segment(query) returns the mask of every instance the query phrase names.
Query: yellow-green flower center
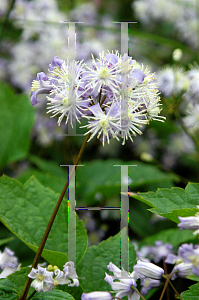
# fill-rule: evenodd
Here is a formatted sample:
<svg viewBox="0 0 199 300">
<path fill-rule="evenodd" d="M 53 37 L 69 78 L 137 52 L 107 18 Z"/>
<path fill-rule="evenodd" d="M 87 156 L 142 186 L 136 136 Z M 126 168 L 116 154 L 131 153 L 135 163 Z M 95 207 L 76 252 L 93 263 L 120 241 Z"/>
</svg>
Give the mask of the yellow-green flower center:
<svg viewBox="0 0 199 300">
<path fill-rule="evenodd" d="M 43 281 L 45 277 L 44 276 L 40 274 L 40 275 L 37 276 L 37 280 L 42 281 Z"/>
<path fill-rule="evenodd" d="M 104 67 L 100 70 L 100 78 L 102 79 L 106 79 L 109 75 L 109 71 Z"/>
<path fill-rule="evenodd" d="M 62 99 L 62 104 L 66 106 L 69 104 L 69 100 L 68 97 L 66 97 Z"/>
</svg>

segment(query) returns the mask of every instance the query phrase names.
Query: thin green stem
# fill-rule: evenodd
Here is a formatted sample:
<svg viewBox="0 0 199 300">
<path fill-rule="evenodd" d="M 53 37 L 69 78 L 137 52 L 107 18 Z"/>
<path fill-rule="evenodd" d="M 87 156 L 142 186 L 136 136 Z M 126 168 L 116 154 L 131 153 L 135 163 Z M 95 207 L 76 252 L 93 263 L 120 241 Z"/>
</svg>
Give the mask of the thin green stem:
<svg viewBox="0 0 199 300">
<path fill-rule="evenodd" d="M 33 291 L 31 295 L 26 299 L 29 300 L 35 295 L 37 291 L 35 291 L 37 290 Z"/>
<path fill-rule="evenodd" d="M 178 292 L 173 285 L 169 279 L 169 283 L 174 291 L 181 300 L 183 300 Z"/>
<path fill-rule="evenodd" d="M 104 95 L 100 103 L 100 108 L 104 102 L 106 98 L 106 95 Z"/>
<path fill-rule="evenodd" d="M 163 297 L 166 289 L 168 285 L 170 279 L 175 272 L 173 272 L 168 275 L 170 276 L 167 276 L 163 275 L 162 277 L 166 279 L 166 281 L 163 289 L 160 297 L 159 300 L 162 300 Z"/>
<path fill-rule="evenodd" d="M 142 296 L 142 295 L 137 289 L 136 287 L 132 286 L 131 285 L 132 290 L 133 288 L 135 292 L 144 300 L 146 299 Z"/>
<path fill-rule="evenodd" d="M 166 276 L 168 274 L 167 270 L 167 266 L 165 262 L 165 257 L 163 257 L 163 261 L 164 273 Z M 167 300 L 170 300 L 169 291 L 168 287 L 166 290 L 167 298 Z"/>
<path fill-rule="evenodd" d="M 36 254 L 31 268 L 36 268 L 38 264 L 41 257 L 42 253 L 43 250 L 49 234 L 53 224 L 58 211 L 65 194 L 68 187 L 70 181 L 73 175 L 75 170 L 75 166 L 78 165 L 80 159 L 86 146 L 88 140 L 90 136 L 90 134 L 87 134 L 85 138 L 83 143 L 70 174 L 69 175 L 69 180 L 67 180 L 61 193 L 56 205 L 52 214 L 49 222 L 47 226 L 44 234 Z M 27 278 L 22 293 L 22 294 L 18 300 L 26 300 L 27 295 L 29 290 L 32 279 L 28 277 Z"/>
</svg>

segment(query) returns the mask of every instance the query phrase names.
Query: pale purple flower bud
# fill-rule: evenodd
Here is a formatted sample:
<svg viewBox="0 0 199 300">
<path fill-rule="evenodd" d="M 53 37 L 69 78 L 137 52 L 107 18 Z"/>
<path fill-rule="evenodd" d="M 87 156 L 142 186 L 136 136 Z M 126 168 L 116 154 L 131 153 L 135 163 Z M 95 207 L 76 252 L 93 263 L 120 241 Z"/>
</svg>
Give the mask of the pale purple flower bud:
<svg viewBox="0 0 199 300">
<path fill-rule="evenodd" d="M 173 280 L 176 276 L 176 275 L 180 277 L 184 277 L 189 276 L 193 274 L 192 269 L 193 266 L 192 263 L 186 263 L 182 262 L 182 263 L 176 265 L 173 270 L 172 272 L 176 271 L 176 272 L 172 277 Z"/>
<path fill-rule="evenodd" d="M 109 292 L 101 291 L 94 291 L 96 292 L 84 293 L 81 295 L 81 300 L 101 300 L 99 299 L 108 300 L 112 300 L 112 296 Z"/>
<path fill-rule="evenodd" d="M 194 215 L 196 216 L 184 217 L 178 217 L 178 218 L 180 221 L 180 223 L 176 226 L 180 227 L 181 231 L 183 229 L 191 230 L 195 230 L 199 229 L 199 214 Z"/>
<path fill-rule="evenodd" d="M 49 65 L 49 71 L 51 71 L 56 67 L 62 68 L 61 67 L 64 62 L 64 61 L 58 58 L 58 56 L 55 56 L 52 61 Z"/>
<path fill-rule="evenodd" d="M 133 267 L 134 271 L 143 276 L 155 279 L 161 279 L 162 275 L 164 274 L 164 270 L 161 268 L 152 263 L 144 262 L 138 260 L 137 264 Z"/>
</svg>

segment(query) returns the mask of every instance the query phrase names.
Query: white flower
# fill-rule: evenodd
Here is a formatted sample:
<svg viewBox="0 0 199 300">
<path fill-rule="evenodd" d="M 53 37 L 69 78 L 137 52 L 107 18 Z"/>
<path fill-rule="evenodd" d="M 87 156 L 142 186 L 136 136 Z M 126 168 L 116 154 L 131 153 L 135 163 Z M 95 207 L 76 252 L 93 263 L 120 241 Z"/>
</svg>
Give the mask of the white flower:
<svg viewBox="0 0 199 300">
<path fill-rule="evenodd" d="M 18 265 L 18 263 L 7 262 L 5 267 L 1 273 L 0 274 L 0 278 L 5 278 L 16 271 L 20 270 L 20 266 L 21 264 Z"/>
<path fill-rule="evenodd" d="M 114 276 L 111 276 L 106 273 L 104 274 L 106 275 L 104 279 L 107 282 L 111 285 L 112 290 L 116 291 L 117 292 L 115 296 L 116 297 L 121 299 L 122 298 L 126 296 L 128 296 L 128 300 L 139 300 L 140 296 L 138 295 L 134 289 L 135 287 L 136 289 L 136 280 L 140 276 L 135 272 L 129 273 L 123 269 L 121 270 L 111 262 L 110 262 L 107 268 L 114 273 Z M 113 281 L 115 280 L 120 280 L 118 281 Z"/>
<path fill-rule="evenodd" d="M 103 51 L 99 53 L 100 58 L 96 60 L 98 60 L 98 62 L 96 62 L 92 54 L 92 61 L 93 67 L 91 68 L 87 66 L 86 79 L 89 83 L 86 86 L 86 88 L 90 88 L 94 90 L 98 89 L 97 90 L 99 94 L 101 88 L 104 86 L 108 86 L 114 94 L 118 94 L 118 85 L 119 81 L 117 79 L 117 75 L 119 71 L 119 65 L 116 63 L 115 65 L 110 63 L 111 57 L 108 61 L 105 56 Z"/>
<path fill-rule="evenodd" d="M 29 278 L 36 279 L 31 283 L 31 287 L 32 287 L 38 292 L 45 292 L 51 290 L 51 286 L 53 285 L 52 276 L 53 278 L 53 272 L 50 272 L 45 269 L 47 268 L 39 267 L 37 268 L 39 269 L 32 268 L 31 272 L 28 275 Z"/>
<path fill-rule="evenodd" d="M 55 115 L 61 114 L 58 120 L 58 124 L 59 126 L 64 117 L 66 117 L 66 125 L 70 120 L 71 126 L 73 126 L 73 122 L 77 120 L 80 124 L 79 118 L 80 119 L 82 114 L 82 110 L 88 106 L 88 101 L 84 100 L 82 97 L 85 91 L 81 87 L 82 82 L 81 78 L 82 72 L 82 60 L 79 64 L 75 61 L 70 62 L 68 58 L 67 63 L 63 62 L 61 67 L 55 67 L 51 72 L 52 77 L 49 76 L 49 80 L 51 80 L 51 85 L 52 89 L 49 96 L 47 96 L 47 100 L 49 101 L 48 105 L 49 105 L 47 113 L 53 113 L 52 117 L 57 116 Z"/>
<path fill-rule="evenodd" d="M 120 110 L 119 106 L 115 103 L 109 108 L 107 108 L 104 112 L 102 109 L 98 102 L 98 104 L 92 106 L 88 109 L 93 113 L 92 117 L 86 117 L 94 120 L 88 122 L 88 125 L 81 127 L 87 127 L 89 130 L 86 134 L 91 132 L 91 136 L 89 140 L 87 141 L 90 141 L 97 133 L 97 135 L 98 140 L 102 135 L 102 142 L 104 146 L 105 141 L 109 142 L 110 137 L 113 137 L 117 139 L 117 135 L 120 129 L 118 122 L 120 118 Z"/>
<path fill-rule="evenodd" d="M 5 247 L 4 251 L 2 253 L 0 250 L 0 269 L 2 269 L 2 270 L 6 267 L 8 263 L 13 265 L 13 267 L 16 267 L 18 265 L 18 261 L 17 257 L 14 256 L 14 252 L 9 249 L 10 248 Z"/>
<path fill-rule="evenodd" d="M 78 286 L 79 286 L 79 281 L 77 276 L 76 269 L 74 267 L 74 262 L 70 261 L 68 262 L 64 265 L 64 269 L 63 270 L 66 276 L 67 277 L 73 280 L 73 283 L 67 285 L 69 286 L 73 286 L 71 287 Z"/>
<path fill-rule="evenodd" d="M 193 130 L 194 131 L 199 130 L 199 104 L 194 105 L 193 106 L 190 102 L 189 107 L 187 110 L 187 116 L 183 119 L 185 126 Z"/>
</svg>

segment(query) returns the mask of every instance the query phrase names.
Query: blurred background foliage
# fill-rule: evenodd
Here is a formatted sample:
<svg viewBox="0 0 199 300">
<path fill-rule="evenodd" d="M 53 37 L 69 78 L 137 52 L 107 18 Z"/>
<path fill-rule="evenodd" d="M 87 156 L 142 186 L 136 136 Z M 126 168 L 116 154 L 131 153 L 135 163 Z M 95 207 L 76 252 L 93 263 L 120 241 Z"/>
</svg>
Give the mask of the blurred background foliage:
<svg viewBox="0 0 199 300">
<path fill-rule="evenodd" d="M 44 185 L 60 193 L 67 178 L 67 169 L 59 166 L 61 164 L 73 164 L 83 141 L 84 136 L 65 136 L 67 129 L 63 124 L 58 128 L 56 118 L 51 119 L 46 113 L 46 97 L 40 98 L 41 102 L 38 106 L 32 107 L 29 100 L 31 83 L 38 72 L 46 72 L 53 57 L 57 55 L 64 60 L 69 53 L 67 49 L 68 28 L 66 24 L 60 24 L 59 20 L 81 21 L 85 24 L 77 24 L 77 42 L 76 47 L 77 59 L 89 61 L 92 53 L 97 56 L 99 51 L 120 50 L 120 24 L 113 24 L 113 21 L 137 21 L 129 26 L 129 55 L 140 64 L 148 65 L 150 70 L 154 72 L 161 92 L 162 106 L 161 115 L 166 116 L 165 123 L 152 121 L 150 125 L 143 128 L 143 135 L 135 137 L 134 142 L 129 141 L 123 146 L 117 140 L 111 140 L 110 145 L 103 146 L 99 140 L 93 139 L 89 142 L 80 162 L 85 166 L 76 170 L 77 186 L 77 207 L 96 206 L 120 207 L 120 170 L 112 166 L 116 164 L 136 164 L 137 167 L 129 168 L 129 178 L 121 178 L 129 182 L 130 191 L 139 192 L 155 191 L 159 188 L 170 188 L 174 186 L 185 187 L 189 181 L 198 182 L 199 178 L 199 87 L 198 16 L 199 12 L 198 1 L 133 1 L 125 0 L 107 1 L 97 0 L 93 1 L 35 0 L 30 1 L 20 0 L 11 1 L 3 0 L 0 5 L 0 67 L 1 90 L 0 107 L 0 173 L 13 177 L 23 183 L 33 175 Z M 130 198 L 130 212 L 129 231 L 130 239 L 139 241 L 162 230 L 176 228 L 176 224 L 147 211 L 148 205 Z M 97 244 L 102 240 L 120 231 L 120 211 L 108 211 L 83 211 L 76 213 L 83 221 L 89 237 L 89 245 Z M 7 244 L 16 254 L 23 266 L 30 264 L 34 254 L 16 238 L 9 240 Z M 0 239 L 12 237 L 11 233 L 1 224 Z"/>
</svg>

